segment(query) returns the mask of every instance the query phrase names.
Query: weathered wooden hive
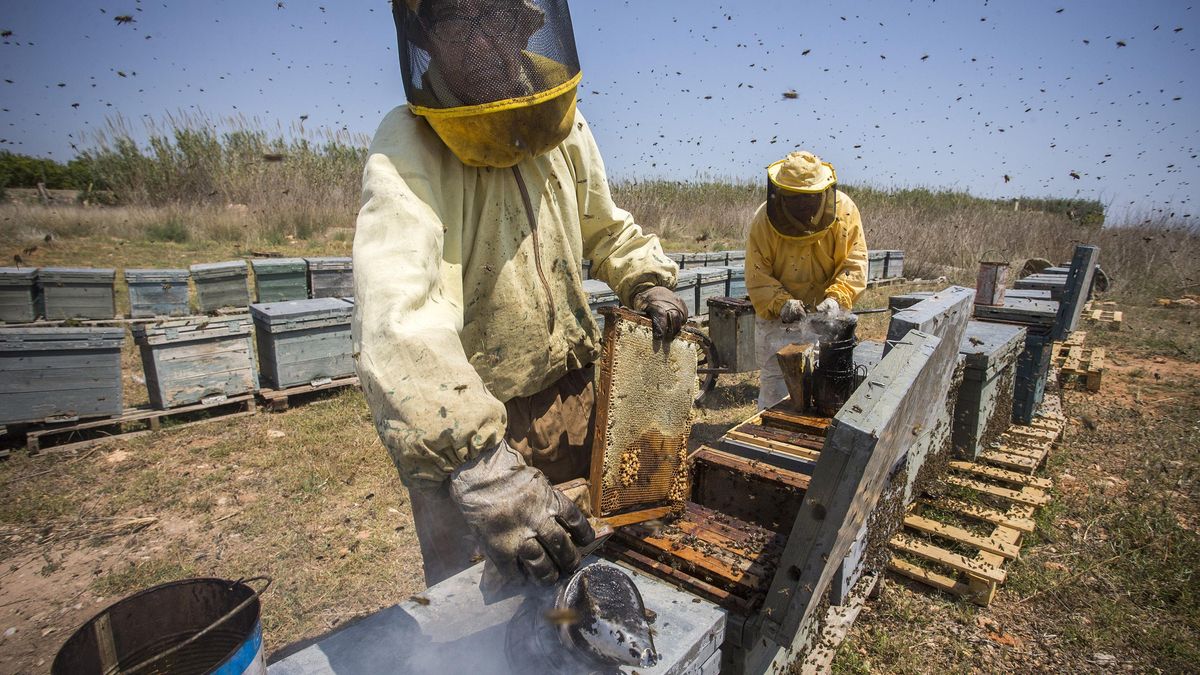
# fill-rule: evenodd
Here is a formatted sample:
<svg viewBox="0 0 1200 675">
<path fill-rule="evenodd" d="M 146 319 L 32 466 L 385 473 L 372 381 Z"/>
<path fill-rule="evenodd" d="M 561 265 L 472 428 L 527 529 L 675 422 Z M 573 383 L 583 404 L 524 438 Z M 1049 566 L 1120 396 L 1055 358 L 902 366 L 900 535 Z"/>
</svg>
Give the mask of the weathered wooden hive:
<svg viewBox="0 0 1200 675">
<path fill-rule="evenodd" d="M 307 264 L 303 258 L 269 258 L 269 259 L 252 259 L 251 264 L 254 272 L 256 301 L 261 303 L 308 299 Z"/>
<path fill-rule="evenodd" d="M 745 278 L 745 268 L 740 264 L 734 265 L 730 265 L 730 274 L 727 293 L 727 297 L 740 298 L 748 298 L 748 293 Z"/>
<path fill-rule="evenodd" d="M 709 335 L 716 348 L 721 367 L 727 368 L 732 372 L 745 372 L 758 369 L 754 343 L 755 327 L 754 321 L 755 317 L 754 308 L 749 301 L 739 297 L 715 297 L 707 300 L 709 311 Z"/>
<path fill-rule="evenodd" d="M 353 305 L 339 298 L 319 298 L 315 299 L 253 304 L 250 309 L 254 320 L 260 369 L 264 385 L 279 389 L 353 375 L 355 371 L 350 326 Z"/>
<path fill-rule="evenodd" d="M 885 278 L 887 251 L 877 250 L 868 250 L 868 262 L 867 279 L 872 281 Z"/>
<path fill-rule="evenodd" d="M 352 297 L 354 293 L 352 259 L 348 257 L 322 257 L 306 259 L 312 298 L 337 297 Z"/>
<path fill-rule="evenodd" d="M 40 268 L 37 277 L 45 318 L 49 320 L 82 319 L 114 319 L 116 314 L 114 287 L 115 269 L 71 268 Z"/>
<path fill-rule="evenodd" d="M 884 274 L 884 278 L 892 278 L 903 277 L 904 273 L 904 261 L 905 255 L 903 250 L 887 250 L 886 254 Z"/>
<path fill-rule="evenodd" d="M 124 273 L 129 292 L 131 318 L 147 318 L 159 316 L 175 317 L 189 315 L 189 271 L 185 269 L 126 269 Z"/>
<path fill-rule="evenodd" d="M 248 269 L 245 261 L 238 260 L 225 262 L 197 264 L 190 267 L 191 276 L 197 292 L 198 309 L 202 313 L 211 313 L 223 308 L 245 308 L 251 303 L 248 288 Z"/>
<path fill-rule="evenodd" d="M 0 424 L 71 420 L 78 418 L 114 416 L 122 412 L 121 352 L 125 336 L 124 329 L 117 327 L 11 327 L 0 329 L 0 395 Z"/>
<path fill-rule="evenodd" d="M 583 283 L 583 288 L 588 298 L 589 307 L 598 327 L 603 328 L 604 322 L 599 310 L 603 307 L 618 306 L 620 301 L 617 295 L 606 283 L 596 279 L 585 279 Z"/>
<path fill-rule="evenodd" d="M 215 317 L 180 319 L 133 326 L 134 341 L 140 348 L 144 373 L 152 405 L 158 409 L 167 409 L 201 402 L 219 397 L 230 397 L 255 391 L 258 387 L 251 336 L 251 322 L 248 314 Z"/>
<path fill-rule="evenodd" d="M 1049 291 L 1053 300 L 1061 300 L 1065 291 L 1067 283 L 1066 275 L 1058 274 L 1043 274 L 1031 275 L 1017 280 L 1014 284 L 1014 288 L 1022 290 L 1044 290 Z"/>
<path fill-rule="evenodd" d="M 702 263 L 704 267 L 724 267 L 728 265 L 728 252 L 724 251 L 717 251 L 713 252 L 707 252 L 696 254 L 701 257 Z"/>
<path fill-rule="evenodd" d="M 33 322 L 38 316 L 36 281 L 37 269 L 32 268 L 0 267 L 0 322 L 9 323 Z"/>
<path fill-rule="evenodd" d="M 688 310 L 689 317 L 698 315 L 696 303 L 697 295 L 697 289 L 699 282 L 699 271 L 695 269 L 680 269 L 677 275 L 677 280 L 675 290 L 676 295 L 679 296 Z"/>
<path fill-rule="evenodd" d="M 966 358 L 966 369 L 954 408 L 953 443 L 956 453 L 974 461 L 1009 425 L 1012 416 L 1013 390 L 1018 356 L 1024 348 L 1026 329 L 1019 326 L 970 320 L 960 350 Z"/>
</svg>

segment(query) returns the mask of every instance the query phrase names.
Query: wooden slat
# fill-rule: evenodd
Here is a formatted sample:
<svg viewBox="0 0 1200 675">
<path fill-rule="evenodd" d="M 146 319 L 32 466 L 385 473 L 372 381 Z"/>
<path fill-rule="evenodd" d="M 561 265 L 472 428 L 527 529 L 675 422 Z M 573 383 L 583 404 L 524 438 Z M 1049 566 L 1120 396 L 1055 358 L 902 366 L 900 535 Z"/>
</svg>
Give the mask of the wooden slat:
<svg viewBox="0 0 1200 675">
<path fill-rule="evenodd" d="M 1040 461 L 1026 456 L 993 450 L 989 450 L 980 453 L 979 459 L 1002 466 L 1025 470 L 1031 473 L 1040 465 Z"/>
<path fill-rule="evenodd" d="M 983 465 L 971 462 L 957 461 L 952 461 L 948 464 L 952 469 L 989 477 L 1003 481 L 1045 489 L 1051 489 L 1053 484 L 1050 479 L 1032 476 L 1020 473 Z"/>
<path fill-rule="evenodd" d="M 893 556 L 889 562 L 889 569 L 910 578 L 940 590 L 960 596 L 968 595 L 969 585 L 951 577 L 946 576 Z"/>
<path fill-rule="evenodd" d="M 970 488 L 982 493 L 1011 500 L 1015 502 L 1037 506 L 1045 505 L 1051 501 L 1050 496 L 1041 490 L 1031 487 L 1025 487 L 1020 491 L 1001 487 L 975 480 L 964 478 L 953 474 L 946 477 L 948 483 L 956 486 Z"/>
<path fill-rule="evenodd" d="M 977 561 L 906 535 L 896 535 L 890 542 L 892 547 L 904 552 L 944 565 L 959 572 L 994 583 L 1003 583 L 1006 578 L 1005 570 Z"/>
<path fill-rule="evenodd" d="M 936 508 L 950 511 L 963 516 L 973 518 L 998 525 L 1003 525 L 1025 533 L 1031 533 L 1036 529 L 1036 524 L 1032 518 L 1015 513 L 1015 509 L 1005 512 L 982 505 L 944 496 L 924 502 L 925 503 Z"/>
<path fill-rule="evenodd" d="M 606 516 L 602 519 L 614 528 L 618 528 L 644 522 L 650 520 L 661 518 L 671 513 L 672 507 L 668 506 L 640 510 L 616 515 Z"/>
<path fill-rule="evenodd" d="M 756 447 L 784 453 L 809 461 L 814 462 L 819 458 L 819 453 L 798 446 L 760 438 L 733 429 L 725 434 L 730 439 Z"/>
<path fill-rule="evenodd" d="M 761 424 L 768 426 L 773 426 L 785 428 L 820 437 L 824 437 L 830 422 L 830 418 L 806 415 L 780 409 L 776 407 L 760 412 Z"/>
<path fill-rule="evenodd" d="M 908 514 L 904 520 L 904 525 L 925 533 L 944 537 L 982 550 L 991 552 L 1009 559 L 1015 559 L 1019 557 L 1020 548 L 1010 543 L 978 535 L 963 528 L 951 525 L 913 514 Z"/>
</svg>

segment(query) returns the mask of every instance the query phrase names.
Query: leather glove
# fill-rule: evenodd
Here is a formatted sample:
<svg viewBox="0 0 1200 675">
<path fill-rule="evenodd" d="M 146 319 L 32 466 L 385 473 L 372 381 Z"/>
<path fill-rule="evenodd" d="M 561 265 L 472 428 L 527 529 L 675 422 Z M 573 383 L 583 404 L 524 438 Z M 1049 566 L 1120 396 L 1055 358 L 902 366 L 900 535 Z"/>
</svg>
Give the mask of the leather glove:
<svg viewBox="0 0 1200 675">
<path fill-rule="evenodd" d="M 790 299 L 785 302 L 780 311 L 780 318 L 783 323 L 794 323 L 803 319 L 807 315 L 802 301 L 795 299 Z"/>
<path fill-rule="evenodd" d="M 671 290 L 661 286 L 653 286 L 637 294 L 633 299 L 633 310 L 646 313 L 652 322 L 654 337 L 667 341 L 674 339 L 679 333 L 688 317 L 687 307 L 679 297 Z"/>
<path fill-rule="evenodd" d="M 541 472 L 525 463 L 521 455 L 502 441 L 496 448 L 482 454 L 455 470 L 450 476 L 450 494 L 482 546 L 487 557 L 501 575 L 509 579 L 518 579 L 523 574 L 543 584 L 549 584 L 576 568 L 580 559 L 577 547 L 590 543 L 596 536 L 585 516 L 571 500 L 554 488 Z"/>
<path fill-rule="evenodd" d="M 838 312 L 840 309 L 840 305 L 837 300 L 829 296 L 816 306 L 816 313 L 830 314 Z"/>
</svg>

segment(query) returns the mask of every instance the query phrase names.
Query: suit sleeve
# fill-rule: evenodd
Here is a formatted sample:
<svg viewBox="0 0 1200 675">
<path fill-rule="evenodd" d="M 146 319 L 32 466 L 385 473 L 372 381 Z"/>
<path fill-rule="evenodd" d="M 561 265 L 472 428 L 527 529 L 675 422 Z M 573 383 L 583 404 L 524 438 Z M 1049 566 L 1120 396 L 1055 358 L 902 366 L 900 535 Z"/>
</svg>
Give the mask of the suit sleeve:
<svg viewBox="0 0 1200 675">
<path fill-rule="evenodd" d="M 764 319 L 777 319 L 785 301 L 793 298 L 778 278 L 773 277 L 774 254 L 773 239 L 774 235 L 767 220 L 765 205 L 760 207 L 751 224 L 745 260 L 745 277 L 747 290 L 757 315 Z"/>
<path fill-rule="evenodd" d="M 842 230 L 838 236 L 837 247 L 839 263 L 830 283 L 826 288 L 825 296 L 835 298 L 843 309 L 851 309 L 859 296 L 865 289 L 867 284 L 868 256 L 860 214 L 857 206 L 844 195 L 839 193 L 839 200 L 845 199 L 849 206 L 842 216 Z"/>
</svg>

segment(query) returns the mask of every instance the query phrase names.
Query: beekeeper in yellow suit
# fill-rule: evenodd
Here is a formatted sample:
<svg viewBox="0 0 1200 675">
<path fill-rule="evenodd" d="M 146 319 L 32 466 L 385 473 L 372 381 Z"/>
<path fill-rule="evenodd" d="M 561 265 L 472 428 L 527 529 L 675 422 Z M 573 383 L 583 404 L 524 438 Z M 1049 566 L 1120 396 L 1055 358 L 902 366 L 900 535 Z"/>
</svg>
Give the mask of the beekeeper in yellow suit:
<svg viewBox="0 0 1200 675">
<path fill-rule="evenodd" d="M 602 160 L 587 122 L 576 110 L 576 90 L 581 74 L 566 0 L 394 0 L 393 8 L 408 106 L 393 109 L 382 122 L 369 148 L 353 255 L 356 302 L 353 327 L 358 372 L 378 432 L 409 491 L 428 584 L 434 584 L 485 556 L 493 579 L 524 577 L 547 584 L 578 565 L 578 549 L 595 535 L 580 509 L 551 485 L 587 475 L 593 415 L 592 364 L 599 356 L 599 333 L 582 286 L 581 260 L 589 258 L 593 275 L 613 288 L 623 304 L 648 314 L 660 338 L 673 339 L 688 316 L 685 305 L 673 292 L 678 267 L 664 255 L 658 241 L 613 203 Z"/>
<path fill-rule="evenodd" d="M 788 395 L 775 354 L 784 346 L 803 340 L 802 320 L 810 313 L 832 313 L 849 310 L 866 286 L 868 264 L 867 251 L 858 207 L 846 194 L 838 190 L 835 168 L 809 152 L 800 150 L 768 166 L 768 199 L 757 209 L 750 227 L 745 264 L 746 286 L 756 313 L 755 336 L 756 354 L 760 370 L 759 410 L 772 406 Z"/>
</svg>

